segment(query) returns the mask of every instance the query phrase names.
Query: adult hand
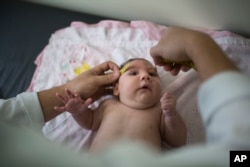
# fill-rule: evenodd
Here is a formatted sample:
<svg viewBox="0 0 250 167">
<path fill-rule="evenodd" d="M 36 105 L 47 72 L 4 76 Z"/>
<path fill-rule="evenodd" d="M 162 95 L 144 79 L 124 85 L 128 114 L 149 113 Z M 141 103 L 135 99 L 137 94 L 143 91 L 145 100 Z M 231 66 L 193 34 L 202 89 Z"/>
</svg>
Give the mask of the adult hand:
<svg viewBox="0 0 250 167">
<path fill-rule="evenodd" d="M 107 61 L 87 71 L 82 73 L 78 76 L 66 84 L 65 87 L 73 91 L 74 92 L 78 92 L 83 99 L 90 98 L 94 100 L 96 100 L 102 96 L 109 93 L 112 93 L 112 90 L 107 88 L 113 84 L 113 83 L 117 81 L 120 75 L 119 69 L 117 65 L 111 61 Z M 113 72 L 108 72 L 110 70 Z"/>
<path fill-rule="evenodd" d="M 158 65 L 163 66 L 166 71 L 170 71 L 173 75 L 177 75 L 178 74 L 180 70 L 187 71 L 191 68 L 190 67 L 176 63 L 167 63 L 163 60 L 169 60 L 173 62 L 184 62 L 191 61 L 191 59 L 188 54 L 188 45 L 187 47 L 190 38 L 192 38 L 192 35 L 201 35 L 201 33 L 191 30 L 183 28 L 171 27 L 167 29 L 166 30 L 163 36 L 160 40 L 157 45 L 152 48 L 151 48 L 150 52 L 153 59 L 156 65 Z"/>
<path fill-rule="evenodd" d="M 42 111 L 44 116 L 44 121 L 48 121 L 52 119 L 58 115 L 62 113 L 58 111 L 53 110 L 55 106 L 62 106 L 63 104 L 61 101 L 56 98 L 56 93 L 65 94 L 65 89 L 70 89 L 71 91 L 79 93 L 79 94 L 85 101 L 88 97 L 89 98 L 93 99 L 93 101 L 106 94 L 111 92 L 110 90 L 106 89 L 106 88 L 114 83 L 118 79 L 120 74 L 118 66 L 114 63 L 110 61 L 101 64 L 81 74 L 67 83 L 66 84 L 49 89 L 38 92 L 38 96 L 41 106 Z M 113 71 L 107 74 L 106 72 L 109 71 L 109 70 Z"/>
<path fill-rule="evenodd" d="M 181 62 L 187 62 L 192 61 L 200 75 L 202 80 L 204 80 L 219 72 L 227 70 L 236 70 L 236 68 L 233 64 L 227 57 L 225 54 L 210 36 L 202 32 L 197 31 L 184 28 L 171 27 L 167 29 L 162 37 L 156 46 L 151 49 L 150 53 L 156 65 L 163 66 L 166 71 L 170 71 L 172 75 L 177 75 L 180 70 L 186 71 L 191 68 L 185 65 L 181 65 Z M 167 63 L 163 60 L 168 60 L 174 62 L 178 63 Z"/>
</svg>

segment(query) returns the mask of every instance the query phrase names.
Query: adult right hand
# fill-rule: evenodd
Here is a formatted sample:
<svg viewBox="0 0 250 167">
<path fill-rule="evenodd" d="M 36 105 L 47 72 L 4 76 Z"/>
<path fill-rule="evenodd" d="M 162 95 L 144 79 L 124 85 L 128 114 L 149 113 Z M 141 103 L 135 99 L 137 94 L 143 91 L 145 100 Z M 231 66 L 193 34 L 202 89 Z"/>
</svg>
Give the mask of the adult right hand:
<svg viewBox="0 0 250 167">
<path fill-rule="evenodd" d="M 180 70 L 187 71 L 191 68 L 187 66 L 179 64 L 178 62 L 185 62 L 192 61 L 189 53 L 190 41 L 192 44 L 192 38 L 199 36 L 206 35 L 200 32 L 187 29 L 183 28 L 171 27 L 167 29 L 166 29 L 165 33 L 156 46 L 152 47 L 150 52 L 153 59 L 156 65 L 158 65 L 163 66 L 166 71 L 171 71 L 172 75 L 176 75 L 178 74 Z M 165 60 L 168 60 L 172 62 L 177 62 L 175 63 L 166 63 Z"/>
<path fill-rule="evenodd" d="M 202 80 L 204 80 L 219 72 L 227 70 L 236 70 L 236 68 L 233 64 L 227 57 L 225 54 L 210 36 L 202 32 L 188 29 L 184 28 L 171 27 L 171 28 L 166 29 L 165 33 L 156 46 L 155 46 L 149 51 L 156 65 L 163 66 L 166 71 L 170 71 L 172 75 L 177 75 L 180 70 L 186 71 L 191 68 L 185 65 L 181 65 L 179 62 L 192 61 L 201 77 Z M 174 62 L 178 63 L 167 63 L 163 60 L 168 60 Z"/>
</svg>

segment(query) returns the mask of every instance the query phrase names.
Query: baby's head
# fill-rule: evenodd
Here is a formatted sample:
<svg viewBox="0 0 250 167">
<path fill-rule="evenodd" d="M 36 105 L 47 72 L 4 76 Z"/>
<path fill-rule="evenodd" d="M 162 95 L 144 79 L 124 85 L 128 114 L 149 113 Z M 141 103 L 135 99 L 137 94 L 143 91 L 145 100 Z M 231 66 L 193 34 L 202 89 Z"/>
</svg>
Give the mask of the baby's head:
<svg viewBox="0 0 250 167">
<path fill-rule="evenodd" d="M 156 68 L 148 60 L 140 58 L 135 58 L 137 59 L 131 59 L 127 61 L 121 65 L 121 75 L 118 81 L 114 87 L 114 95 L 119 97 L 120 101 L 124 104 L 130 107 L 140 109 L 145 109 L 153 106 L 158 103 L 161 95 L 161 86 L 160 79 L 157 72 Z"/>
</svg>

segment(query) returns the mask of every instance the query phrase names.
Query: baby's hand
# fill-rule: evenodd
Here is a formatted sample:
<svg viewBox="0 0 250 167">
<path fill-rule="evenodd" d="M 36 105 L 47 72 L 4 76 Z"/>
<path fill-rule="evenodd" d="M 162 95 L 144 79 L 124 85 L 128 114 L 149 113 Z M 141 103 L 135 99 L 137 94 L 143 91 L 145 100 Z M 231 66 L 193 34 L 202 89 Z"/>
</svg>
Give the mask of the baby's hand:
<svg viewBox="0 0 250 167">
<path fill-rule="evenodd" d="M 175 97 L 168 92 L 165 92 L 161 98 L 160 100 L 161 104 L 161 108 L 163 113 L 165 116 L 170 115 L 174 115 L 176 112 L 176 101 Z"/>
<path fill-rule="evenodd" d="M 65 105 L 61 107 L 56 106 L 53 108 L 57 111 L 62 112 L 67 111 L 74 115 L 80 114 L 81 113 L 87 110 L 89 105 L 92 103 L 92 99 L 90 98 L 89 98 L 85 101 L 81 99 L 80 95 L 78 93 L 74 93 L 72 92 L 68 89 L 66 89 L 65 92 L 66 95 L 64 96 L 58 93 L 56 93 L 56 97 Z"/>
</svg>

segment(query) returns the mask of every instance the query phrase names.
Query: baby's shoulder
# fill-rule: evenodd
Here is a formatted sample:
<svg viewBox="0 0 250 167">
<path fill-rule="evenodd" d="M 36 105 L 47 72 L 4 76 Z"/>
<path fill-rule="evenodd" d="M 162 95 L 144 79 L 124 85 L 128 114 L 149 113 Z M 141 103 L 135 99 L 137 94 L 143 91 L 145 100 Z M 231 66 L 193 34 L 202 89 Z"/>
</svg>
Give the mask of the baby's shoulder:
<svg viewBox="0 0 250 167">
<path fill-rule="evenodd" d="M 104 100 L 100 103 L 100 107 L 108 107 L 106 106 L 114 105 L 119 103 L 119 100 L 115 98 L 109 98 Z"/>
</svg>

